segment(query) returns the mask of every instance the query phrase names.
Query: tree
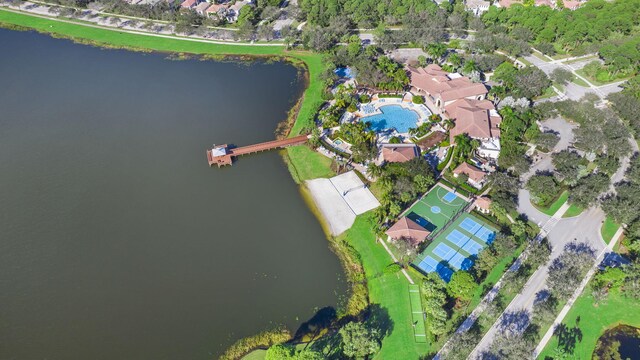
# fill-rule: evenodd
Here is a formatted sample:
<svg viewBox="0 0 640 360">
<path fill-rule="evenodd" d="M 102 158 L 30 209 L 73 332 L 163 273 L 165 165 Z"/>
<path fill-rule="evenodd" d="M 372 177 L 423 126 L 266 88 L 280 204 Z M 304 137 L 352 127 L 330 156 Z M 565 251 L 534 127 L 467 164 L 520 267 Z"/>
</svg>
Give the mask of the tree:
<svg viewBox="0 0 640 360">
<path fill-rule="evenodd" d="M 558 301 L 556 298 L 549 294 L 542 300 L 535 302 L 533 306 L 533 311 L 532 322 L 540 326 L 549 323 L 555 319 L 557 314 L 556 309 L 558 305 Z"/>
<path fill-rule="evenodd" d="M 563 68 L 559 67 L 555 69 L 554 69 L 551 74 L 551 79 L 556 82 L 562 85 L 566 85 L 574 80 L 575 76 L 572 72 Z"/>
<path fill-rule="evenodd" d="M 514 93 L 519 96 L 523 96 L 530 99 L 540 95 L 552 84 L 548 77 L 543 71 L 536 67 L 529 66 L 518 71 L 515 76 Z"/>
<path fill-rule="evenodd" d="M 443 309 L 443 305 L 447 302 L 446 285 L 442 279 L 435 272 L 428 275 L 423 282 L 423 293 L 425 298 L 424 309 L 427 321 L 427 329 L 432 335 L 437 336 L 446 332 L 446 321 L 448 317 L 447 312 Z"/>
<path fill-rule="evenodd" d="M 560 139 L 558 135 L 556 133 L 552 132 L 542 132 L 534 139 L 534 143 L 546 150 L 552 150 L 559 141 Z"/>
<path fill-rule="evenodd" d="M 577 152 L 568 150 L 563 150 L 552 155 L 552 162 L 555 168 L 555 170 L 567 184 L 574 184 L 577 180 L 579 176 L 581 176 L 586 169 L 587 165 L 587 160 L 581 157 Z"/>
<path fill-rule="evenodd" d="M 517 360 L 530 359 L 533 351 L 537 343 L 533 338 L 517 334 L 506 332 L 502 336 L 498 336 L 491 345 L 490 351 L 497 359 L 512 360 Z"/>
<path fill-rule="evenodd" d="M 551 293 L 559 299 L 567 299 L 575 290 L 584 276 L 592 265 L 595 257 L 593 250 L 585 244 L 579 244 L 571 243 L 566 246 L 563 253 L 551 263 L 548 272 L 547 284 Z"/>
<path fill-rule="evenodd" d="M 532 200 L 538 205 L 545 206 L 551 203 L 559 192 L 559 188 L 554 178 L 551 174 L 543 173 L 536 173 L 527 181 L 526 188 L 530 191 Z"/>
<path fill-rule="evenodd" d="M 609 177 L 602 173 L 595 173 L 586 177 L 579 179 L 574 187 L 572 188 L 568 199 L 570 203 L 582 208 L 587 208 L 597 202 L 600 194 L 608 189 L 610 182 Z"/>
<path fill-rule="evenodd" d="M 437 62 L 441 62 L 442 57 L 446 54 L 447 50 L 447 46 L 445 44 L 441 43 L 432 43 L 426 46 L 426 53 L 430 55 L 432 59 L 436 60 Z"/>
<path fill-rule="evenodd" d="M 270 347 L 267 351 L 265 355 L 265 360 L 295 360 L 295 349 L 292 345 L 278 344 Z"/>
<path fill-rule="evenodd" d="M 479 277 L 481 278 L 495 267 L 499 261 L 499 259 L 492 247 L 488 247 L 490 248 L 485 249 L 479 253 L 477 258 L 474 264 L 474 269 Z"/>
<path fill-rule="evenodd" d="M 375 354 L 379 350 L 380 346 L 379 339 L 378 341 L 379 334 L 377 329 L 369 329 L 364 323 L 358 322 L 350 322 L 338 331 L 342 340 L 342 351 L 344 355 L 350 358 L 360 359 L 364 359 L 371 355 Z"/>
<path fill-rule="evenodd" d="M 470 301 L 473 296 L 473 294 L 478 285 L 475 280 L 471 274 L 465 271 L 456 271 L 452 276 L 449 283 L 447 285 L 447 291 L 451 296 L 463 301 Z"/>
</svg>

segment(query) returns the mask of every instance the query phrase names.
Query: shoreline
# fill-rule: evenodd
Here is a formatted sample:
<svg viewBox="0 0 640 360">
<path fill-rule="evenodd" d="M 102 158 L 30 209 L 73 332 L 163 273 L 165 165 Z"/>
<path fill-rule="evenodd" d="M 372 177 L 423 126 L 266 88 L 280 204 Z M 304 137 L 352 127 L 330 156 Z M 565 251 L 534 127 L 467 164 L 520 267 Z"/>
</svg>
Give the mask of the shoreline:
<svg viewBox="0 0 640 360">
<path fill-rule="evenodd" d="M 171 55 L 187 56 L 194 55 L 204 60 L 223 61 L 251 61 L 255 60 L 278 61 L 285 61 L 298 69 L 303 77 L 304 89 L 284 120 L 275 131 L 276 135 L 280 132 L 286 137 L 295 136 L 312 124 L 317 109 L 322 102 L 321 97 L 324 84 L 317 78 L 323 66 L 322 59 L 323 55 L 300 50 L 288 51 L 279 45 L 254 47 L 250 44 L 205 42 L 195 41 L 188 43 L 191 39 L 124 31 L 120 29 L 104 27 L 63 19 L 28 13 L 0 7 L 0 28 L 17 31 L 33 31 L 60 39 L 67 39 L 79 44 L 111 49 L 150 53 L 155 52 Z M 286 150 L 281 154 L 289 170 L 307 207 L 314 215 L 326 236 L 330 249 L 337 257 L 340 262 L 347 285 L 343 301 L 339 301 L 336 307 L 337 312 L 347 315 L 360 311 L 363 298 L 368 302 L 368 291 L 366 283 L 354 282 L 354 271 L 362 271 L 362 262 L 351 254 L 350 249 L 341 249 L 347 244 L 330 235 L 326 224 L 304 184 L 304 179 L 298 173 L 294 174 L 292 169 L 297 171 L 291 152 Z M 255 335 L 239 339 L 224 352 L 230 350 L 236 344 L 249 341 L 253 338 L 263 337 L 267 330 L 256 329 Z M 145 37 L 154 38 L 147 41 L 139 41 Z M 50 22 L 60 23 L 62 26 L 53 26 Z M 263 347 L 258 345 L 251 350 Z M 256 49 L 260 50 L 258 54 L 254 53 Z"/>
</svg>

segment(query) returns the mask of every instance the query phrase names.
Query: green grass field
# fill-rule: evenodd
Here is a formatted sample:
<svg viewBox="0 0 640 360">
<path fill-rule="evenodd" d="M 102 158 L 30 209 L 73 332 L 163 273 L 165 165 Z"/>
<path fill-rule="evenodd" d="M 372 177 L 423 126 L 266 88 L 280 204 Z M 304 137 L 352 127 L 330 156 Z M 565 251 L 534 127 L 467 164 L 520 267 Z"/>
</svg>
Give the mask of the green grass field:
<svg viewBox="0 0 640 360">
<path fill-rule="evenodd" d="M 332 160 L 315 151 L 304 145 L 294 146 L 286 148 L 287 155 L 286 157 L 288 167 L 294 179 L 298 183 L 302 183 L 303 181 L 318 178 L 328 178 L 334 176 L 335 172 L 330 167 Z"/>
<path fill-rule="evenodd" d="M 570 329 L 577 326 L 581 335 L 581 339 L 575 343 L 575 348 L 571 354 L 574 354 L 566 359 L 591 359 L 594 350 L 598 339 L 607 329 L 623 324 L 640 327 L 640 302 L 624 297 L 619 292 L 619 290 L 612 290 L 607 299 L 596 305 L 588 286 L 585 291 L 575 302 L 573 306 L 567 315 L 563 323 Z M 547 357 L 551 357 L 559 346 L 558 341 L 558 337 L 554 335 L 548 344 L 537 359 L 544 359 Z"/>
<path fill-rule="evenodd" d="M 415 338 L 415 341 L 419 343 L 427 343 L 426 334 L 426 330 L 424 318 L 424 314 L 423 310 L 421 297 L 420 286 L 415 284 L 408 284 L 409 288 L 408 288 L 411 306 L 412 314 L 412 320 Z"/>
<path fill-rule="evenodd" d="M 579 215 L 585 210 L 573 204 L 570 205 L 570 206 L 562 217 L 565 218 L 574 217 Z"/>
<path fill-rule="evenodd" d="M 606 244 L 609 244 L 615 234 L 620 226 L 616 223 L 610 218 L 608 217 L 607 216 L 601 228 L 601 235 Z"/>
<path fill-rule="evenodd" d="M 407 210 L 404 214 L 408 217 L 432 232 L 438 230 L 453 218 L 453 216 L 463 209 L 467 202 L 461 198 L 457 197 L 449 203 L 442 198 L 450 191 L 439 185 L 436 185 L 422 198 Z M 439 208 L 439 213 L 438 211 L 435 207 Z"/>
<path fill-rule="evenodd" d="M 391 264 L 392 260 L 380 244 L 376 244 L 374 231 L 375 225 L 371 212 L 359 216 L 351 228 L 340 237 L 347 241 L 357 250 L 360 255 L 365 271 L 371 304 L 377 304 L 386 309 L 393 322 L 393 327 L 391 333 L 383 339 L 381 351 L 376 355 L 375 359 L 417 359 L 429 351 L 429 344 L 415 342 L 411 304 L 407 289 L 408 283 L 407 279 L 399 273 L 389 274 L 383 272 L 384 268 Z"/>
<path fill-rule="evenodd" d="M 536 205 L 532 203 L 536 208 L 545 214 L 551 216 L 557 212 L 560 208 L 567 200 L 569 195 L 569 191 L 565 191 L 548 207 L 544 208 Z"/>
</svg>

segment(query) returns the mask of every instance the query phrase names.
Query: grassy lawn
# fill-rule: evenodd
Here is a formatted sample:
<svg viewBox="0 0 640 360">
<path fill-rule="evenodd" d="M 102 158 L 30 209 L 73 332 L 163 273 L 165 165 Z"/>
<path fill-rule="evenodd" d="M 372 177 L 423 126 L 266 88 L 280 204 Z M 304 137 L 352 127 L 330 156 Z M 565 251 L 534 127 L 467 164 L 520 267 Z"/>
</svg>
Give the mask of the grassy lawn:
<svg viewBox="0 0 640 360">
<path fill-rule="evenodd" d="M 585 210 L 573 204 L 570 205 L 570 206 L 562 217 L 565 218 L 574 217 L 579 215 Z"/>
<path fill-rule="evenodd" d="M 575 77 L 575 78 L 572 82 L 577 85 L 583 87 L 588 88 L 589 86 L 585 81 L 578 77 Z"/>
<path fill-rule="evenodd" d="M 604 331 L 620 324 L 625 324 L 638 327 L 640 324 L 640 302 L 623 297 L 618 290 L 612 290 L 607 299 L 596 305 L 588 287 L 576 301 L 566 317 L 563 323 L 570 329 L 578 326 L 581 340 L 576 341 L 571 359 L 590 359 L 595 348 L 598 339 Z M 559 346 L 557 336 L 553 336 L 538 358 L 543 359 L 550 357 Z"/>
<path fill-rule="evenodd" d="M 323 83 L 317 78 L 324 67 L 322 55 L 304 51 L 286 51 L 283 46 L 259 46 L 218 44 L 192 41 L 186 38 L 176 37 L 160 37 L 143 34 L 133 34 L 106 27 L 97 28 L 76 24 L 68 23 L 0 10 L 0 23 L 27 27 L 43 32 L 71 38 L 78 41 L 103 46 L 136 50 L 187 53 L 215 56 L 234 55 L 275 56 L 286 58 L 295 63 L 306 66 L 309 77 L 309 84 L 303 95 L 303 100 L 298 114 L 298 118 L 291 132 L 292 136 L 298 134 L 311 125 L 316 111 L 322 102 L 321 96 Z"/>
<path fill-rule="evenodd" d="M 596 78 L 590 77 L 585 74 L 584 69 L 578 69 L 580 70 L 576 70 L 576 73 L 587 79 L 593 84 L 597 86 L 600 86 L 605 85 L 624 80 L 628 79 L 631 77 L 621 78 L 617 78 L 611 79 L 607 81 L 603 81 Z"/>
<path fill-rule="evenodd" d="M 545 208 L 538 206 L 537 205 L 532 203 L 536 208 L 545 214 L 551 216 L 557 212 L 560 208 L 567 200 L 569 195 L 569 191 L 564 191 L 549 207 Z"/>
<path fill-rule="evenodd" d="M 542 61 L 547 62 L 551 61 L 550 60 L 542 54 L 535 51 L 533 51 L 532 54 L 534 56 Z"/>
<path fill-rule="evenodd" d="M 383 341 L 381 351 L 377 354 L 376 359 L 416 359 L 430 351 L 428 344 L 415 342 L 412 324 L 411 306 L 408 289 L 409 283 L 401 273 L 389 274 L 383 273 L 383 269 L 393 261 L 380 244 L 376 244 L 374 231 L 375 227 L 371 212 L 358 216 L 352 228 L 340 236 L 350 243 L 359 253 L 364 267 L 369 289 L 370 300 L 371 304 L 377 304 L 386 309 L 393 322 L 392 332 Z"/>
<path fill-rule="evenodd" d="M 335 174 L 330 167 L 332 160 L 315 151 L 303 145 L 286 148 L 286 158 L 288 167 L 294 179 L 297 183 L 301 183 L 306 180 L 322 177 L 327 178 L 335 175 Z"/>
<path fill-rule="evenodd" d="M 553 88 L 553 87 L 549 86 L 543 93 L 543 94 L 535 98 L 536 99 L 538 100 L 541 99 L 551 98 L 557 95 L 557 94 Z M 559 90 L 561 90 L 560 87 Z"/>
<path fill-rule="evenodd" d="M 517 60 L 521 62 L 527 66 L 531 66 L 534 65 L 523 57 L 519 57 L 515 60 Z"/>
<path fill-rule="evenodd" d="M 606 244 L 609 244 L 616 232 L 620 226 L 616 223 L 610 218 L 608 217 L 607 216 L 601 228 L 601 234 Z"/>
</svg>

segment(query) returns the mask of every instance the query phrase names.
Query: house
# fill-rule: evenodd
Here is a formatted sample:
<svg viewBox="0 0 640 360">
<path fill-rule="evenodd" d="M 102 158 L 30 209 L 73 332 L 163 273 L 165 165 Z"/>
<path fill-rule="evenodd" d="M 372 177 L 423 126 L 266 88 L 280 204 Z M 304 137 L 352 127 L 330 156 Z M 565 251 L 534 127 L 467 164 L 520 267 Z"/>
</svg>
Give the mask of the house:
<svg viewBox="0 0 640 360">
<path fill-rule="evenodd" d="M 382 157 L 383 161 L 390 162 L 400 162 L 400 163 L 409 161 L 418 156 L 419 156 L 419 148 L 414 144 L 382 144 Z"/>
<path fill-rule="evenodd" d="M 181 3 L 180 7 L 183 9 L 192 9 L 198 4 L 198 0 L 185 0 Z"/>
<path fill-rule="evenodd" d="M 221 18 L 219 19 L 225 18 L 227 10 L 228 5 L 226 4 L 212 4 L 205 10 L 205 14 L 210 17 L 216 17 Z"/>
<path fill-rule="evenodd" d="M 490 2 L 485 0 L 467 0 L 465 3 L 465 10 L 472 12 L 475 16 L 480 16 L 480 15 L 488 10 L 490 5 Z"/>
<path fill-rule="evenodd" d="M 449 73 L 445 71 L 439 66 L 435 64 L 431 64 L 424 68 L 420 68 L 408 67 L 411 81 L 411 86 L 425 93 L 428 99 L 437 109 L 442 110 L 447 105 L 459 99 L 466 99 L 485 100 L 488 91 L 484 84 L 472 82 L 469 78 L 456 73 Z"/>
<path fill-rule="evenodd" d="M 415 246 L 424 241 L 431 232 L 426 229 L 414 221 L 405 216 L 401 218 L 392 226 L 385 232 L 390 238 L 395 240 L 404 239 L 408 241 Z"/>
<path fill-rule="evenodd" d="M 564 0 L 563 3 L 565 8 L 569 9 L 570 10 L 575 10 L 581 6 L 582 6 L 583 2 L 574 0 Z"/>
<path fill-rule="evenodd" d="M 494 4 L 498 7 L 501 7 L 508 8 L 515 4 L 518 4 L 523 5 L 523 0 L 500 0 Z"/>
<path fill-rule="evenodd" d="M 199 4 L 194 8 L 197 13 L 201 15 L 205 15 L 206 14 L 206 10 L 210 7 L 210 4 L 207 2 L 203 2 Z"/>
<path fill-rule="evenodd" d="M 485 182 L 486 178 L 486 173 L 480 169 L 465 162 L 461 164 L 453 170 L 454 177 L 458 178 L 461 174 L 465 174 L 468 178 L 467 183 L 478 189 L 481 189 Z"/>
<path fill-rule="evenodd" d="M 554 8 L 556 7 L 555 2 L 556 1 L 550 0 L 535 0 L 535 6 L 548 6 L 552 8 Z"/>
<path fill-rule="evenodd" d="M 227 19 L 228 22 L 233 23 L 237 21 L 240 13 L 241 8 L 249 4 L 251 2 L 249 1 L 235 1 L 237 2 L 229 7 L 226 15 Z"/>
<path fill-rule="evenodd" d="M 480 196 L 474 201 L 474 205 L 473 206 L 480 212 L 486 214 L 490 213 L 490 207 L 492 203 L 491 199 L 485 196 Z"/>
<path fill-rule="evenodd" d="M 486 140 L 500 138 L 500 130 L 499 126 L 502 119 L 495 109 L 493 103 L 487 100 L 463 99 L 459 99 L 445 106 L 444 115 L 448 118 L 454 120 L 455 125 L 450 131 L 450 137 L 452 141 L 458 135 L 465 133 L 472 138 Z"/>
</svg>

